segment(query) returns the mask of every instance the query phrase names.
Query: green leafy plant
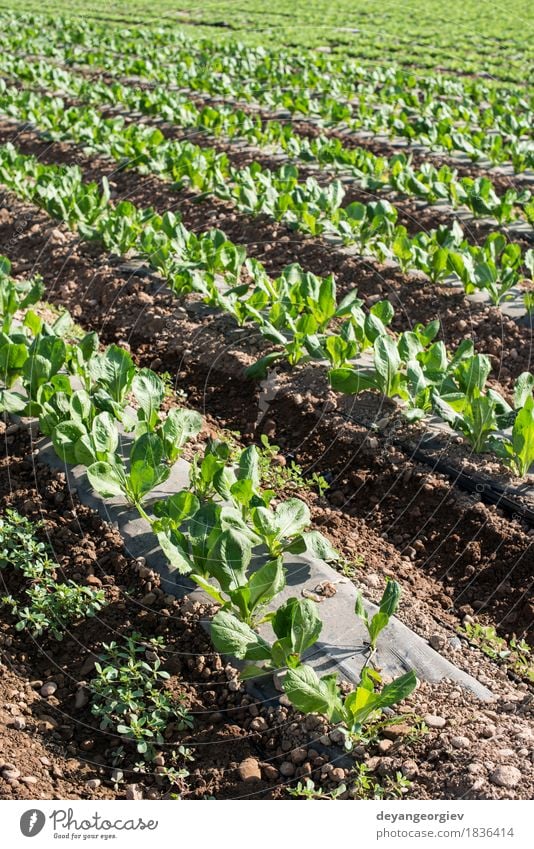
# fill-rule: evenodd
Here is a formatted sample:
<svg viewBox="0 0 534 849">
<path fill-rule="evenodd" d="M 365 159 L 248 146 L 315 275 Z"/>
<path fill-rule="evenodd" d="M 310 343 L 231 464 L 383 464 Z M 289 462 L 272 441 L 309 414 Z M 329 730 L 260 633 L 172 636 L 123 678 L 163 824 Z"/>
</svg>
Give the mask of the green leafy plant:
<svg viewBox="0 0 534 849">
<path fill-rule="evenodd" d="M 524 639 L 519 640 L 514 637 L 508 641 L 504 638 L 498 635 L 493 626 L 486 626 L 476 622 L 469 622 L 464 625 L 462 629 L 468 639 L 480 647 L 482 652 L 492 659 L 510 668 L 519 675 L 530 681 L 534 681 L 534 663 L 532 657 L 532 649 Z"/>
<path fill-rule="evenodd" d="M 491 447 L 517 475 L 521 477 L 527 475 L 534 460 L 534 400 L 532 396 L 532 379 L 530 373 L 524 373 L 518 379 L 516 384 L 515 399 L 516 405 L 522 405 L 516 412 L 512 428 L 511 438 L 505 437 L 492 440 Z"/>
<path fill-rule="evenodd" d="M 261 444 L 259 455 L 261 480 L 266 485 L 277 490 L 293 489 L 300 491 L 304 489 L 316 490 L 321 497 L 329 489 L 329 484 L 321 473 L 313 472 L 310 476 L 306 476 L 301 466 L 294 461 L 284 465 L 280 465 L 274 461 L 280 454 L 280 447 L 271 443 L 266 435 L 262 434 L 260 438 Z"/>
<path fill-rule="evenodd" d="M 212 620 L 211 635 L 215 646 L 220 652 L 233 655 L 241 660 L 249 661 L 240 674 L 244 678 L 254 678 L 286 667 L 295 668 L 300 664 L 303 653 L 315 643 L 321 631 L 322 625 L 314 603 L 307 599 L 290 598 L 275 611 L 269 614 L 267 618 L 276 638 L 271 644 L 249 626 L 232 614 L 224 611 L 219 611 Z M 260 667 L 256 664 L 260 661 L 265 661 Z"/>
<path fill-rule="evenodd" d="M 303 782 L 299 781 L 295 787 L 287 787 L 287 793 L 294 798 L 301 798 L 309 800 L 313 799 L 334 800 L 338 799 L 346 792 L 347 788 L 345 784 L 341 784 L 336 788 L 328 790 L 316 785 L 313 780 L 308 778 Z"/>
<path fill-rule="evenodd" d="M 391 618 L 397 610 L 400 598 L 400 585 L 395 581 L 388 578 L 384 592 L 380 602 L 378 611 L 370 618 L 364 606 L 361 594 L 358 591 L 355 606 L 355 614 L 363 620 L 367 628 L 369 635 L 371 652 L 375 652 L 378 637 L 382 631 L 388 624 Z"/>
<path fill-rule="evenodd" d="M 0 329 L 3 334 L 11 334 L 13 318 L 18 311 L 24 310 L 29 306 L 38 302 L 44 293 L 44 287 L 41 277 L 36 277 L 28 281 L 15 281 L 10 277 L 11 263 L 6 257 L 0 255 Z"/>
<path fill-rule="evenodd" d="M 357 764 L 349 782 L 349 794 L 351 798 L 379 800 L 388 799 L 399 799 L 404 797 L 409 791 L 413 783 L 408 779 L 399 771 L 396 772 L 394 777 L 390 776 L 386 776 L 385 780 L 381 782 L 375 779 L 372 774 L 372 770 L 364 763 Z"/>
<path fill-rule="evenodd" d="M 2 597 L 2 603 L 10 608 L 13 615 L 17 617 L 16 631 L 28 630 L 35 637 L 50 633 L 59 642 L 70 626 L 81 619 L 94 616 L 105 604 L 105 591 L 80 586 L 72 581 L 62 582 L 57 581 L 58 566 L 50 557 L 48 546 L 36 539 L 37 526 L 33 525 L 28 519 L 11 510 L 7 510 L 5 516 L 0 518 L 0 570 L 18 570 L 30 583 L 24 591 L 23 600 L 18 600 L 9 594 Z"/>
<path fill-rule="evenodd" d="M 34 638 L 49 633 L 60 642 L 71 625 L 83 619 L 95 616 L 105 604 L 105 591 L 80 586 L 73 582 L 57 583 L 50 578 L 26 590 L 23 602 L 18 602 L 11 596 L 2 597 L 3 603 L 10 606 L 12 614 L 19 618 L 15 626 L 17 631 L 28 630 Z"/>
<path fill-rule="evenodd" d="M 296 708 L 304 713 L 317 713 L 325 716 L 329 721 L 342 724 L 350 735 L 359 735 L 367 721 L 389 707 L 406 698 L 415 688 L 417 681 L 413 671 L 408 672 L 383 687 L 378 693 L 375 688 L 380 682 L 380 675 L 366 667 L 362 671 L 359 686 L 346 695 L 341 694 L 336 675 L 328 675 L 320 678 L 310 666 L 301 665 L 293 669 L 288 669 L 283 684 L 285 693 Z"/>
<path fill-rule="evenodd" d="M 155 747 L 164 744 L 164 731 L 172 720 L 179 728 L 191 727 L 192 720 L 182 700 L 178 701 L 163 687 L 170 675 L 162 669 L 158 652 L 164 650 L 165 646 L 161 638 L 145 639 L 136 631 L 124 639 L 123 645 L 113 642 L 103 645 L 104 651 L 95 666 L 96 675 L 89 683 L 91 694 L 91 711 L 100 721 L 100 728 L 105 731 L 110 729 L 126 740 L 135 743 L 138 752 L 151 761 L 155 754 Z"/>
</svg>

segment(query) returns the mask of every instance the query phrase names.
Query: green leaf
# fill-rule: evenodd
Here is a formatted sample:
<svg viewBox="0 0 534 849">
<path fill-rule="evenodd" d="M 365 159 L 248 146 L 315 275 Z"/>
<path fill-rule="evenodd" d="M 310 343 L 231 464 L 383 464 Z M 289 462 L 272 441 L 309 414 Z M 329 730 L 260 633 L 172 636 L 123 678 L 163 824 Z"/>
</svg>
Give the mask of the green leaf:
<svg viewBox="0 0 534 849">
<path fill-rule="evenodd" d="M 169 531 L 159 531 L 156 535 L 160 546 L 162 550 L 169 562 L 173 570 L 177 570 L 179 574 L 190 574 L 193 570 L 193 564 L 187 552 L 179 543 L 175 536 Z"/>
<path fill-rule="evenodd" d="M 293 669 L 288 669 L 283 681 L 283 687 L 286 694 L 294 706 L 303 713 L 318 713 L 330 719 L 335 710 L 341 708 L 341 702 L 338 696 L 334 696 L 331 690 L 325 682 L 319 678 L 313 669 L 305 664 Z"/>
<path fill-rule="evenodd" d="M 275 538 L 277 535 L 279 527 L 277 517 L 274 511 L 273 511 L 267 507 L 257 507 L 252 510 L 251 515 L 253 524 L 259 535 L 265 538 Z"/>
<path fill-rule="evenodd" d="M 190 541 L 195 562 L 196 571 L 205 572 L 207 567 L 207 560 L 209 547 L 212 543 L 212 537 L 220 527 L 220 523 L 219 518 L 221 510 L 220 506 L 210 501 L 202 505 L 192 518 L 187 522 L 187 535 Z"/>
<path fill-rule="evenodd" d="M 343 367 L 344 368 L 332 369 L 328 372 L 328 376 L 331 387 L 336 391 L 345 394 L 356 394 L 369 389 L 375 389 L 379 388 L 374 374 L 362 372 L 353 368 Z"/>
<path fill-rule="evenodd" d="M 338 553 L 327 539 L 319 531 L 310 531 L 302 534 L 302 538 L 305 544 L 306 551 L 313 556 L 326 562 L 331 562 L 336 561 L 340 558 Z"/>
<path fill-rule="evenodd" d="M 383 379 L 383 390 L 385 394 L 390 395 L 394 382 L 395 377 L 401 365 L 401 359 L 395 341 L 387 335 L 381 335 L 375 340 L 374 347 L 374 359 L 376 371 Z"/>
<path fill-rule="evenodd" d="M 243 681 L 247 680 L 251 680 L 260 677 L 264 677 L 269 674 L 271 674 L 269 667 L 259 666 L 252 664 L 247 664 L 240 672 L 240 677 Z"/>
<path fill-rule="evenodd" d="M 367 611 L 364 606 L 362 594 L 358 590 L 356 594 L 355 606 L 354 610 L 356 615 L 360 618 L 367 624 L 369 620 Z"/>
<path fill-rule="evenodd" d="M 149 369 L 145 368 L 137 372 L 133 378 L 132 383 L 132 390 L 134 395 L 140 406 L 144 419 L 151 428 L 155 426 L 158 420 L 158 413 L 164 397 L 165 389 L 165 385 L 159 376 Z"/>
<path fill-rule="evenodd" d="M 91 434 L 95 448 L 98 453 L 114 453 L 118 445 L 118 431 L 114 420 L 108 412 L 102 412 L 95 416 L 91 430 Z"/>
<path fill-rule="evenodd" d="M 262 380 L 266 379 L 268 371 L 272 365 L 282 358 L 284 354 L 277 352 L 271 352 L 271 353 L 263 357 L 246 369 L 245 373 L 247 377 L 253 380 Z"/>
<path fill-rule="evenodd" d="M 84 335 L 77 345 L 77 348 L 80 350 L 83 360 L 87 362 L 95 355 L 99 347 L 99 341 L 98 334 L 93 331 Z"/>
<path fill-rule="evenodd" d="M 372 618 L 368 626 L 371 644 L 374 648 L 376 644 L 377 639 L 382 630 L 386 627 L 389 622 L 390 617 L 384 612 L 379 611 Z"/>
<path fill-rule="evenodd" d="M 408 696 L 415 688 L 418 683 L 414 672 L 410 671 L 384 687 L 380 693 L 374 693 L 366 686 L 360 686 L 345 699 L 345 707 L 352 715 L 353 726 L 361 726 L 370 715 L 378 710 L 382 710 L 400 702 Z"/>
<path fill-rule="evenodd" d="M 399 603 L 401 590 L 400 589 L 400 585 L 395 580 L 388 580 L 380 604 L 380 612 L 384 613 L 389 617 L 393 616 L 397 609 Z"/>
<path fill-rule="evenodd" d="M 105 353 L 91 360 L 91 374 L 100 386 L 104 387 L 115 402 L 122 403 L 129 388 L 135 373 L 135 368 L 130 354 L 122 348 L 116 345 L 111 345 Z"/>
<path fill-rule="evenodd" d="M 76 443 L 86 432 L 85 427 L 77 421 L 68 420 L 58 424 L 52 434 L 52 440 L 55 451 L 62 460 L 70 465 L 74 465 L 77 461 L 75 450 Z"/>
<path fill-rule="evenodd" d="M 512 444 L 516 460 L 516 464 L 520 475 L 524 475 L 528 474 L 530 467 L 534 461 L 534 401 L 532 396 L 528 397 L 524 406 L 518 413 L 514 422 L 512 433 Z"/>
<path fill-rule="evenodd" d="M 534 388 L 534 375 L 529 372 L 523 372 L 518 377 L 515 383 L 514 390 L 514 408 L 519 409 L 523 407 L 530 396 L 532 396 L 532 392 Z"/>
<path fill-rule="evenodd" d="M 165 454 L 171 461 L 175 460 L 189 439 L 199 433 L 202 427 L 202 419 L 201 415 L 194 411 L 183 408 L 179 409 L 175 408 L 170 410 L 160 430 L 161 437 L 164 441 Z"/>
<path fill-rule="evenodd" d="M 224 591 L 229 592 L 245 585 L 246 581 L 246 571 L 251 559 L 251 546 L 249 541 L 246 537 L 232 529 L 228 529 L 220 534 L 208 554 L 207 570 L 209 574 L 215 577 Z"/>
<path fill-rule="evenodd" d="M 239 659 L 255 661 L 271 659 L 271 650 L 269 644 L 247 625 L 232 614 L 226 611 L 219 611 L 212 620 L 210 632 L 213 643 L 217 651 L 235 656 Z"/>
<path fill-rule="evenodd" d="M 124 488 L 125 480 L 123 471 L 107 462 L 97 462 L 88 467 L 87 474 L 90 483 L 94 490 L 102 496 L 106 498 L 122 495 L 124 495 Z"/>
<path fill-rule="evenodd" d="M 26 407 L 27 401 L 27 397 L 22 395 L 19 393 L 6 390 L 0 390 L 0 411 L 4 411 L 8 413 L 22 413 Z"/>
<path fill-rule="evenodd" d="M 292 597 L 285 602 L 276 612 L 271 622 L 274 633 L 281 640 L 286 640 L 290 652 L 300 656 L 303 652 L 315 643 L 322 629 L 322 621 L 318 615 L 316 605 L 310 599 L 299 599 Z"/>
<path fill-rule="evenodd" d="M 286 583 L 285 574 L 281 559 L 276 559 L 266 563 L 260 569 L 253 573 L 248 583 L 248 587 L 250 595 L 249 604 L 251 611 L 260 604 L 266 604 L 282 591 Z"/>
<path fill-rule="evenodd" d="M 254 489 L 259 488 L 261 476 L 260 473 L 259 452 L 255 446 L 249 446 L 240 453 L 237 475 L 238 480 L 250 480 Z"/>
<path fill-rule="evenodd" d="M 163 463 L 163 442 L 156 433 L 144 433 L 134 442 L 131 450 L 129 479 L 132 492 L 136 499 L 140 500 L 152 490 L 157 485 L 167 479 L 170 473 L 170 467 Z"/>
<path fill-rule="evenodd" d="M 154 513 L 158 516 L 167 516 L 177 528 L 183 523 L 183 522 L 196 514 L 200 507 L 200 503 L 197 497 L 193 493 L 188 490 L 182 490 L 167 498 L 157 502 L 153 505 Z"/>
<path fill-rule="evenodd" d="M 309 509 L 304 501 L 294 498 L 280 503 L 275 510 L 277 529 L 277 536 L 281 538 L 294 536 L 302 531 L 310 524 L 311 518 Z"/>
</svg>

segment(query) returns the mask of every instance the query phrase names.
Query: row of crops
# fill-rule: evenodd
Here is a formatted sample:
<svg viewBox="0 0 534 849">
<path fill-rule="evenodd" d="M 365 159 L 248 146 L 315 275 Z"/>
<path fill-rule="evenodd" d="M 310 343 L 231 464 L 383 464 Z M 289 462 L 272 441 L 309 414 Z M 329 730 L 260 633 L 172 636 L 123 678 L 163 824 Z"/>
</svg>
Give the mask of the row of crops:
<svg viewBox="0 0 534 849">
<path fill-rule="evenodd" d="M 518 475 L 526 475 L 533 458 L 531 449 L 534 420 L 532 397 L 534 378 L 530 373 L 523 373 L 516 381 L 513 407 L 494 390 L 486 387 L 491 367 L 487 356 L 476 352 L 468 339 L 451 353 L 442 341 L 434 341 L 439 329 L 439 321 L 394 335 L 387 331 L 395 311 L 389 301 L 380 301 L 366 312 L 356 290 L 337 301 L 334 277 L 321 278 L 290 265 L 278 279 L 270 279 L 259 262 L 247 259 L 245 251 L 227 240 L 220 230 L 198 235 L 188 232 L 175 214 L 156 215 L 150 210 L 139 210 L 129 202 L 112 205 L 106 187 L 84 183 L 78 168 L 41 165 L 35 158 L 19 155 L 11 145 L 0 150 L 0 178 L 22 198 L 30 200 L 75 229 L 85 239 L 100 241 L 110 252 L 123 255 L 133 250 L 159 272 L 178 296 L 192 291 L 201 295 L 207 304 L 230 314 L 239 325 L 254 323 L 262 335 L 278 347 L 249 370 L 250 376 L 263 377 L 268 367 L 284 357 L 292 366 L 310 357 L 324 363 L 333 389 L 353 395 L 369 388 L 403 401 L 407 418 L 413 421 L 435 412 L 465 436 L 476 452 L 491 449 L 506 460 Z M 368 368 L 353 361 L 368 349 L 373 356 Z M 512 438 L 492 434 L 513 421 Z M 3 408 L 15 411 L 16 403 L 10 395 L 3 395 Z M 240 278 L 246 272 L 251 281 L 242 283 Z M 10 360 L 9 346 L 6 342 L 5 357 Z"/>
<path fill-rule="evenodd" d="M 408 433 L 438 432 L 453 440 L 461 456 L 481 455 L 507 480 L 527 478 L 534 462 L 534 372 L 516 367 L 506 385 L 495 373 L 495 358 L 481 334 L 451 342 L 440 319 L 439 297 L 446 290 L 509 322 L 511 304 L 527 340 L 534 310 L 532 102 L 522 84 L 440 73 L 414 73 L 413 68 L 379 66 L 333 53 L 258 46 L 189 35 L 168 26 L 110 27 L 106 22 L 0 11 L 0 184 L 10 207 L 59 223 L 58 238 L 104 259 L 108 269 L 134 268 L 139 280 L 154 283 L 170 298 L 170 312 L 187 302 L 260 339 L 243 379 L 266 386 L 274 375 L 312 374 L 341 408 L 355 410 L 370 397 L 381 407 L 385 399 Z M 142 366 L 134 347 L 103 343 L 93 327 L 78 328 L 65 310 L 52 322 L 40 275 L 13 273 L 9 250 L 18 240 L 13 236 L 0 259 L 0 410 L 6 419 L 33 418 L 65 467 L 79 467 L 103 506 L 118 499 L 144 521 L 150 550 L 160 549 L 171 573 L 188 577 L 210 602 L 210 639 L 218 652 L 239 662 L 241 680 L 276 681 L 290 707 L 340 726 L 346 749 L 390 720 L 393 708 L 411 697 L 418 684 L 414 670 L 390 680 L 374 662 L 379 638 L 399 608 L 400 584 L 389 575 L 373 616 L 359 592 L 354 612 L 367 633 L 360 681 L 348 685 L 335 674 L 319 675 L 307 660 L 318 652 L 324 627 L 317 596 L 286 595 L 294 580 L 286 564 L 293 555 L 336 565 L 342 560 L 336 547 L 315 527 L 307 501 L 266 488 L 261 448 L 211 437 L 197 450 L 204 419 L 195 409 L 182 407 L 156 366 Z M 21 631 L 62 639 L 74 621 L 100 614 L 106 604 L 104 591 L 55 582 L 51 569 L 28 569 L 21 554 L 19 571 L 32 583 L 23 604 L 11 595 L 2 597 Z M 357 273 L 348 285 L 324 269 L 354 258 L 379 278 L 436 297 L 434 315 L 408 317 L 391 290 L 361 294 Z M 171 708 L 162 695 L 153 725 L 124 709 L 114 731 L 151 762 L 164 744 Z M 259 247 L 263 238 L 274 252 L 283 238 L 291 261 L 271 262 Z M 111 727 L 98 687 L 93 685 L 94 714 Z M 190 460 L 186 485 L 174 484 L 185 455 Z M 211 223 L 212 211 L 234 224 L 230 232 Z M 424 211 L 429 227 L 417 223 L 417 211 Z M 513 636 L 523 658 L 530 649 Z M 200 211 L 191 224 L 190 207 Z"/>
<path fill-rule="evenodd" d="M 98 126 L 117 126 L 124 132 L 124 122 L 119 119 L 106 121 L 87 106 L 105 107 L 112 106 L 147 116 L 156 116 L 185 131 L 247 143 L 262 153 L 276 155 L 326 171 L 341 172 L 351 184 L 373 193 L 417 198 L 431 204 L 445 201 L 455 209 L 466 209 L 475 217 L 492 216 L 501 226 L 533 220 L 531 192 L 526 188 L 519 192 L 510 187 L 500 194 L 489 177 L 459 177 L 456 170 L 445 164 L 437 167 L 427 162 L 416 168 L 405 154 L 399 153 L 389 157 L 379 156 L 363 148 L 347 147 L 339 138 L 321 137 L 311 139 L 295 132 L 289 124 L 274 120 L 262 120 L 258 116 L 230 106 L 200 106 L 193 100 L 160 87 L 146 91 L 116 83 L 107 84 L 70 73 L 57 65 L 43 62 L 34 63 L 5 57 L 2 66 L 4 75 L 24 81 L 28 87 L 43 89 L 55 97 L 43 113 L 42 97 L 31 90 L 21 91 L 6 84 L 3 94 L 2 107 L 5 112 L 18 118 L 42 122 L 53 139 L 69 138 L 68 131 L 75 132 L 81 121 L 84 128 L 84 142 L 91 140 L 87 125 L 92 121 L 94 141 L 99 141 Z M 83 111 L 71 105 L 69 109 L 59 95 L 88 104 Z M 165 140 L 157 134 L 151 134 L 150 139 L 152 147 Z M 131 136 L 143 129 L 133 125 L 129 140 L 133 146 L 137 142 Z M 343 192 L 337 188 L 336 206 L 342 204 Z M 296 186 L 299 172 L 289 172 Z M 307 222 L 311 232 L 318 232 L 318 226 Z"/>
<path fill-rule="evenodd" d="M 129 2 L 127 11 L 122 5 L 94 2 L 89 9 L 77 0 L 62 0 L 53 4 L 31 0 L 11 0 L 10 8 L 54 14 L 63 11 L 119 26 L 149 25 L 154 29 L 171 30 L 174 25 L 194 34 L 207 34 L 220 40 L 239 38 L 249 44 L 264 45 L 275 38 L 277 44 L 290 45 L 301 51 L 309 47 L 318 47 L 346 58 L 353 56 L 367 64 L 396 64 L 416 70 L 443 68 L 449 73 L 478 75 L 522 83 L 531 29 L 528 2 L 514 0 L 505 19 L 495 15 L 491 6 L 482 8 L 475 0 L 454 0 L 445 8 L 435 0 L 404 2 L 400 13 L 395 0 L 389 0 L 371 11 L 363 0 L 339 0 L 334 4 L 319 0 L 289 8 L 278 0 L 267 9 L 256 0 L 239 3 L 226 0 L 214 0 L 201 9 L 189 0 L 159 0 L 155 3 Z"/>
<path fill-rule="evenodd" d="M 125 33 L 97 25 L 69 24 L 56 26 L 53 37 L 31 22 L 21 29 L 19 17 L 10 24 L 8 17 L 2 39 L 15 51 L 102 69 L 121 76 L 135 75 L 148 83 L 170 85 L 271 109 L 281 109 L 295 116 L 313 117 L 321 124 L 341 125 L 353 134 L 364 131 L 420 142 L 435 150 L 462 152 L 474 161 L 488 160 L 493 164 L 510 163 L 520 172 L 532 164 L 532 152 L 525 140 L 532 122 L 528 94 L 521 88 L 498 86 L 477 80 L 452 80 L 438 76 L 417 76 L 401 70 L 365 69 L 355 63 L 314 55 L 298 56 L 292 53 L 231 45 L 227 47 L 208 40 L 197 42 L 171 31 L 164 31 L 156 38 L 140 29 Z M 157 43 L 158 62 L 154 62 L 153 47 Z"/>
<path fill-rule="evenodd" d="M 234 457 L 227 442 L 212 441 L 190 467 L 189 486 L 161 499 L 151 500 L 149 515 L 144 506 L 155 488 L 168 479 L 188 440 L 199 432 L 203 421 L 198 413 L 176 406 L 164 413 L 165 383 L 153 370 L 136 368 L 130 354 L 114 344 L 101 352 L 97 333 L 91 332 L 71 343 L 64 338 L 73 327 L 67 311 L 50 326 L 32 309 L 44 292 L 40 279 L 18 282 L 9 277 L 10 262 L 2 257 L 0 285 L 2 332 L 0 354 L 3 377 L 9 387 L 19 380 L 22 391 L 2 390 L 2 409 L 38 419 L 40 432 L 50 437 L 57 455 L 67 464 L 84 466 L 91 486 L 104 500 L 120 496 L 146 519 L 174 571 L 188 576 L 221 607 L 210 627 L 215 648 L 246 662 L 241 678 L 257 678 L 287 667 L 283 687 L 291 702 L 303 712 L 321 713 L 335 722 L 342 722 L 349 734 L 359 733 L 368 718 L 408 696 L 416 685 L 415 673 L 409 672 L 375 692 L 380 676 L 365 669 L 359 687 L 343 694 L 331 676 L 320 679 L 312 668 L 302 662 L 302 654 L 317 642 L 323 626 L 315 604 L 310 599 L 293 597 L 273 611 L 265 609 L 287 585 L 283 554 L 310 554 L 330 562 L 338 556 L 324 535 L 309 529 L 311 518 L 306 502 L 293 498 L 269 506 L 276 492 L 260 488 L 259 452 L 253 445 Z M 367 622 L 371 654 L 379 636 L 398 607 L 400 588 L 393 580 L 387 586 L 378 613 L 370 620 L 360 599 L 355 612 Z M 94 615 L 101 607 L 102 595 L 88 592 L 75 611 L 76 615 Z M 40 587 L 30 599 L 39 606 L 40 596 L 61 595 L 66 589 L 51 582 Z M 19 621 L 37 636 L 45 630 L 39 618 L 33 620 L 26 607 Z M 140 753 L 146 751 L 146 735 L 131 727 L 122 733 L 138 740 Z M 268 621 L 276 638 L 272 642 L 259 635 L 258 628 Z M 252 560 L 263 555 L 267 562 L 258 569 L 250 569 Z M 17 603 L 8 599 L 17 613 Z"/>
<path fill-rule="evenodd" d="M 487 384 L 491 362 L 467 340 L 453 351 L 437 340 L 439 321 L 394 334 L 387 329 L 395 313 L 390 302 L 382 300 L 366 312 L 356 290 L 338 299 L 333 276 L 321 278 L 293 265 L 273 280 L 262 265 L 219 231 L 191 233 L 174 213 L 158 214 L 128 202 L 112 203 L 106 185 L 87 184 L 79 168 L 44 164 L 6 144 L 0 151 L 0 174 L 5 185 L 75 229 L 83 239 L 98 240 L 112 253 L 123 256 L 133 251 L 159 272 L 176 294 L 198 293 L 212 306 L 229 313 L 240 326 L 250 321 L 277 350 L 267 353 L 249 373 L 265 377 L 266 368 L 282 358 L 292 365 L 311 359 L 325 365 L 333 389 L 351 394 L 371 389 L 400 400 L 409 421 L 435 414 L 464 435 L 476 451 L 492 450 L 518 474 L 525 475 L 531 462 L 531 374 L 518 377 L 512 405 Z M 376 262 L 392 261 L 405 273 L 416 271 L 428 276 L 429 285 L 456 281 L 468 293 L 485 292 L 495 306 L 508 299 L 515 288 L 530 312 L 533 254 L 501 229 L 489 233 L 481 244 L 471 243 L 457 223 L 409 235 L 389 199 L 343 204 L 344 186 L 338 179 L 301 178 L 297 165 L 289 163 L 274 169 L 254 161 L 247 167 L 233 165 L 231 155 L 209 145 L 212 138 L 245 139 L 260 151 L 283 139 L 280 147 L 288 157 L 307 158 L 306 150 L 329 151 L 327 169 L 334 163 L 329 137 L 309 141 L 286 125 L 212 107 L 197 107 L 191 99 L 156 88 L 148 91 L 118 82 L 111 86 L 89 80 L 54 63 L 4 58 L 2 67 L 25 86 L 2 84 L 0 110 L 22 124 L 31 124 L 46 139 L 71 143 L 116 160 L 121 169 L 130 168 L 202 195 L 212 194 L 248 216 L 264 215 L 306 234 L 356 246 L 358 253 Z M 340 158 L 362 158 L 350 176 L 363 182 L 367 189 L 411 192 L 436 200 L 441 194 L 476 213 L 491 214 L 499 221 L 532 220 L 531 193 L 510 188 L 499 198 L 488 178 L 457 177 L 448 166 L 415 173 L 406 156 L 383 159 L 358 148 L 346 149 L 335 139 Z M 234 54 L 204 43 L 198 50 L 205 88 L 228 76 L 240 98 L 245 90 L 234 82 L 256 74 L 271 96 L 275 78 L 289 83 L 296 73 L 316 85 L 318 73 L 311 60 L 287 67 L 280 56 L 270 63 L 261 51 Z M 62 64 L 79 63 L 78 50 L 86 52 L 92 36 L 102 51 L 89 54 L 91 67 L 111 61 L 98 30 L 71 24 L 58 31 L 58 39 L 77 46 L 63 51 Z M 495 112 L 513 128 L 508 137 L 530 154 L 515 94 L 499 102 Z M 180 130 L 204 130 L 202 144 L 169 137 L 150 121 L 135 120 L 136 113 L 163 119 Z M 59 58 L 62 48 L 44 39 L 31 22 L 18 36 L 31 52 L 45 52 Z M 168 47 L 174 69 L 195 51 L 189 42 Z M 108 118 L 100 110 L 118 101 L 127 114 Z M 486 95 L 473 84 L 463 94 L 473 102 Z M 345 67 L 339 84 L 347 91 L 355 81 Z M 387 100 L 383 79 L 366 84 Z M 151 49 L 140 37 L 132 41 L 132 51 Z M 206 73 L 207 54 L 218 70 Z M 378 181 L 365 173 L 367 168 L 382 178 Z M 149 74 L 148 64 L 135 67 Z M 240 134 L 240 121 L 250 130 Z M 513 425 L 511 437 L 501 432 Z M 337 80 L 335 64 L 328 72 Z M 437 90 L 448 92 L 444 81 Z M 421 99 L 421 86 L 413 97 Z"/>
</svg>

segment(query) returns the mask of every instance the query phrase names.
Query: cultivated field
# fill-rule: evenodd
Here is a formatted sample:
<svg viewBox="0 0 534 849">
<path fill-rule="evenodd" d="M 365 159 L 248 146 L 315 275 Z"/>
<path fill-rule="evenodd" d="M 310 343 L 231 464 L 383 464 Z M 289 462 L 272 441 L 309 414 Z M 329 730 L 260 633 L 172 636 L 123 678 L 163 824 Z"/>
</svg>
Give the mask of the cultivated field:
<svg viewBox="0 0 534 849">
<path fill-rule="evenodd" d="M 534 464 L 533 280 L 534 170 L 531 93 L 527 85 L 533 30 L 527 4 L 516 0 L 503 18 L 489 2 L 383 1 L 378 12 L 360 0 L 296 2 L 184 2 L 72 3 L 0 2 L 0 399 L 2 447 L 0 494 L 0 722 L 2 730 L 0 798 L 529 799 L 534 789 L 532 699 Z"/>
</svg>

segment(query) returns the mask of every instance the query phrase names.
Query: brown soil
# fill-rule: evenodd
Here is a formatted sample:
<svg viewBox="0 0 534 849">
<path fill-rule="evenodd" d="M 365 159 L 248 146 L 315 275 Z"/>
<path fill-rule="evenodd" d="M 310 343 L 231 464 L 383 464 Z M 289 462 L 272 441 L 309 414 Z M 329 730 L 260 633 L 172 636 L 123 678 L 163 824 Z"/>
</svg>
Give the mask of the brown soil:
<svg viewBox="0 0 534 849">
<path fill-rule="evenodd" d="M 473 697 L 445 682 L 436 687 L 424 683 L 402 707 L 398 724 L 378 733 L 347 756 L 337 745 L 340 737 L 319 717 L 300 718 L 284 702 L 257 700 L 237 683 L 235 670 L 214 653 L 201 623 L 210 610 L 187 599 L 180 603 L 160 590 L 157 576 L 123 549 L 120 536 L 89 509 L 79 504 L 76 492 L 67 488 L 64 475 L 41 464 L 25 429 L 12 425 L 3 435 L 0 510 L 10 508 L 40 523 L 39 536 L 52 548 L 59 578 L 104 588 L 107 604 L 97 616 L 74 624 L 61 643 L 45 636 L 38 640 L 13 630 L 14 618 L 3 609 L 0 616 L 0 648 L 3 674 L 0 685 L 0 722 L 3 758 L 0 764 L 0 798 L 173 798 L 282 798 L 288 786 L 309 777 L 328 791 L 345 784 L 344 798 L 360 798 L 357 776 L 363 762 L 374 780 L 393 795 L 391 783 L 399 771 L 410 780 L 409 798 L 531 798 L 533 735 L 525 684 L 513 686 L 502 671 L 478 656 L 472 662 L 500 695 L 498 700 L 482 707 Z M 101 731 L 86 699 L 77 704 L 76 695 L 90 681 L 103 643 L 133 634 L 164 637 L 165 648 L 159 652 L 169 673 L 168 690 L 191 714 L 193 728 L 181 731 L 176 722 L 169 724 L 157 760 L 139 769 L 140 756 L 112 732 Z M 20 597 L 24 589 L 15 572 L 2 573 L 3 590 Z M 182 769 L 185 765 L 190 775 L 179 777 L 165 775 L 164 768 Z M 40 688 L 49 681 L 58 685 L 54 694 L 43 695 Z M 501 787 L 501 776 L 512 776 L 513 787 Z M 185 762 L 179 746 L 188 748 L 193 759 Z M 423 727 L 413 714 L 425 716 Z M 436 714 L 443 728 L 435 728 Z"/>
</svg>

